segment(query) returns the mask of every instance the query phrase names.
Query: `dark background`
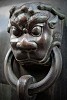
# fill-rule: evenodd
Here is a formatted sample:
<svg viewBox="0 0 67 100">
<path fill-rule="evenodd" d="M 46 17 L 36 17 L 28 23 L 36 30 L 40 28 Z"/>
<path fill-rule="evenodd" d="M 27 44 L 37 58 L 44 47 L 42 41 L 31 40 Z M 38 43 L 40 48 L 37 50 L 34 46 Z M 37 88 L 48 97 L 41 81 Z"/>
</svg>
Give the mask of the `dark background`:
<svg viewBox="0 0 67 100">
<path fill-rule="evenodd" d="M 10 46 L 9 39 L 9 34 L 7 32 L 7 26 L 8 22 L 9 10 L 13 5 L 22 5 L 23 2 L 27 2 L 29 1 L 27 0 L 7 0 L 3 1 L 5 0 L 0 0 L 0 100 L 17 100 L 16 92 L 9 86 L 11 85 L 8 85 L 5 79 L 3 70 L 4 64 L 4 59 L 7 52 Z M 63 62 L 63 67 L 62 72 L 59 78 L 56 83 L 52 86 L 52 90 L 50 91 L 50 95 L 46 94 L 45 96 L 40 99 L 43 100 L 67 100 L 67 30 L 66 21 L 67 23 L 66 18 L 64 22 L 63 36 L 61 49 Z M 53 6 L 53 7 L 57 9 L 64 14 L 65 14 L 66 17 L 67 15 L 67 0 L 41 0 L 42 3 L 42 1 L 46 3 L 44 4 L 49 4 Z M 29 2 L 32 1 L 36 1 L 34 0 L 30 0 Z M 42 93 L 41 94 L 42 96 Z"/>
</svg>

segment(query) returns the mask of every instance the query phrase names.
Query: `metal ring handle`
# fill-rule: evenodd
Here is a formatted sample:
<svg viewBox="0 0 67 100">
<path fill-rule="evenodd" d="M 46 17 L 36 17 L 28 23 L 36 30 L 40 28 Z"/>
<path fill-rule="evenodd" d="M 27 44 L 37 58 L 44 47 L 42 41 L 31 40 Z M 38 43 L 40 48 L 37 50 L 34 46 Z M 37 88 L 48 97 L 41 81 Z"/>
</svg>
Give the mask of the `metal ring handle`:
<svg viewBox="0 0 67 100">
<path fill-rule="evenodd" d="M 34 95 L 30 95 L 28 89 L 28 88 L 30 85 L 31 84 L 35 82 L 34 76 L 33 78 L 31 75 L 23 75 L 25 76 L 21 76 L 18 81 L 17 84 L 17 90 L 18 96 L 20 100 L 35 100 L 36 96 L 36 94 Z"/>
<path fill-rule="evenodd" d="M 58 47 L 55 46 L 53 49 L 52 54 L 52 64 L 50 69 L 48 73 L 45 78 L 38 82 L 31 84 L 30 83 L 29 89 L 32 94 L 40 92 L 48 88 L 52 85 L 59 75 L 61 71 L 62 67 L 62 58 L 61 53 Z M 12 49 L 10 49 L 7 54 L 5 58 L 4 65 L 4 70 L 5 76 L 10 85 L 12 85 L 12 87 L 16 88 L 18 79 L 13 72 L 11 66 L 11 61 L 13 58 L 13 54 L 11 50 Z"/>
</svg>

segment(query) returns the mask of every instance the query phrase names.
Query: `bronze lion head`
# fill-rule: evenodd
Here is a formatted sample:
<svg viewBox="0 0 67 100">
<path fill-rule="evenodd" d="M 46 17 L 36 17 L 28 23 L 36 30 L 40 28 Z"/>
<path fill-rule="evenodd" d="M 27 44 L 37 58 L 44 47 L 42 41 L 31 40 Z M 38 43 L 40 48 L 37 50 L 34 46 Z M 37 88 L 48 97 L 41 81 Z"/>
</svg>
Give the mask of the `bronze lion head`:
<svg viewBox="0 0 67 100">
<path fill-rule="evenodd" d="M 10 11 L 10 18 L 8 27 L 8 31 L 10 34 L 10 42 L 12 50 L 12 51 L 17 61 L 22 62 L 30 62 L 30 61 L 38 63 L 42 63 L 46 62 L 46 61 L 48 58 L 50 54 L 52 49 L 54 46 L 58 46 L 59 47 L 61 43 L 62 35 L 62 23 L 61 25 L 62 20 L 64 17 L 64 16 L 55 11 L 52 7 L 47 5 L 45 7 L 45 5 L 41 3 L 42 4 L 36 3 L 26 3 L 28 4 L 24 4 L 20 7 L 13 7 Z"/>
</svg>

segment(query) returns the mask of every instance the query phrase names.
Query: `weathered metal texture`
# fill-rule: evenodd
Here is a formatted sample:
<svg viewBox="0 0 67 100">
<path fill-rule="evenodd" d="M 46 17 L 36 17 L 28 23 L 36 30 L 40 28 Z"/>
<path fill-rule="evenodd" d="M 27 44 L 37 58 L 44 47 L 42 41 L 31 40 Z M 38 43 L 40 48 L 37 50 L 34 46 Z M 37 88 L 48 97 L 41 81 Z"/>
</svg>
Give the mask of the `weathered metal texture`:
<svg viewBox="0 0 67 100">
<path fill-rule="evenodd" d="M 18 7 L 14 6 L 10 11 L 9 22 L 8 27 L 8 31 L 10 34 L 10 40 L 11 48 L 8 52 L 6 56 L 4 66 L 4 70 L 6 78 L 10 85 L 12 85 L 15 89 L 16 87 L 18 88 L 18 92 L 20 100 L 22 100 L 22 98 L 25 100 L 31 99 L 32 100 L 34 94 L 44 91 L 50 87 L 56 80 L 60 74 L 62 67 L 62 57 L 60 51 L 61 42 L 62 38 L 63 28 L 63 24 L 62 20 L 65 18 L 64 15 L 58 12 L 53 8 L 51 6 L 45 5 L 46 4 L 40 2 L 36 3 L 32 2 L 34 3 L 28 3 L 21 5 L 23 6 Z M 45 76 L 41 76 L 42 79 L 37 82 L 36 82 L 31 84 L 31 82 L 33 82 L 33 76 L 31 80 L 28 74 L 30 74 L 29 71 L 28 67 L 33 68 L 31 69 L 35 69 L 37 68 L 33 66 L 35 65 L 36 66 L 46 67 L 46 65 L 51 67 L 47 68 L 49 71 Z M 13 71 L 14 64 L 13 63 L 15 62 L 17 66 L 18 64 L 17 69 L 19 66 L 23 67 L 23 69 L 27 72 L 25 72 L 18 76 L 20 79 L 19 78 L 19 82 L 18 79 Z M 35 77 L 36 81 L 37 81 L 36 76 Z M 38 67 L 37 71 L 39 69 Z M 20 76 L 22 76 L 22 77 L 20 78 Z M 26 74 L 23 76 L 22 75 Z M 15 60 L 17 61 L 14 61 Z M 35 75 L 35 72 L 34 73 Z"/>
<path fill-rule="evenodd" d="M 10 46 L 9 39 L 9 34 L 5 34 L 7 33 L 6 31 L 8 20 L 8 16 L 9 14 L 7 13 L 9 9 L 10 9 L 12 5 L 16 5 L 16 3 L 22 2 L 20 3 L 25 2 L 21 0 L 18 1 L 18 0 L 15 1 L 15 0 L 12 1 L 12 0 L 7 1 L 9 0 L 2 1 L 4 0 L 1 0 L 0 3 L 0 30 L 1 28 L 0 33 L 0 48 L 1 46 L 0 53 L 0 83 L 2 84 L 1 87 L 3 88 L 0 88 L 0 91 L 2 95 L 0 95 L 0 100 L 6 100 L 4 99 L 9 100 L 16 100 L 18 99 L 16 93 L 14 93 L 14 89 L 13 89 L 8 86 L 8 87 L 5 85 L 3 85 L 3 83 L 6 84 L 7 83 L 4 76 L 3 71 L 3 64 L 4 58 L 8 49 L 9 49 L 9 44 Z M 57 81 L 53 87 L 49 89 L 49 93 L 45 92 L 46 93 L 41 92 L 43 93 L 39 93 L 38 97 L 37 95 L 37 100 L 46 100 L 44 99 L 51 100 L 67 100 L 67 69 L 66 71 L 67 67 L 66 69 L 67 65 L 66 67 L 67 63 L 67 51 L 66 53 L 67 49 L 67 36 L 66 31 L 67 33 L 67 28 L 65 24 L 64 27 L 64 31 L 62 45 L 61 47 L 63 60 L 63 68 L 62 73 L 59 79 L 58 81 L 57 79 Z M 67 16 L 67 1 L 65 0 L 45 0 L 45 4 L 46 3 L 53 5 L 53 7 L 56 7 L 60 11 L 66 14 Z M 16 73 L 15 74 L 19 72 L 17 71 L 15 65 L 14 68 L 15 69 L 14 72 L 16 71 Z M 9 93 L 5 92 L 9 90 L 10 92 L 11 90 L 11 94 L 9 91 Z M 37 73 L 37 75 L 40 79 L 40 75 L 38 76 L 39 73 Z M 44 72 L 43 70 L 42 73 L 41 72 L 41 69 L 40 72 L 41 73 L 42 75 Z M 2 89 L 4 88 L 5 88 L 7 89 Z M 9 96 L 10 94 L 10 98 Z M 25 1 L 26 2 L 27 0 Z M 2 90 L 2 93 L 1 91 Z"/>
</svg>

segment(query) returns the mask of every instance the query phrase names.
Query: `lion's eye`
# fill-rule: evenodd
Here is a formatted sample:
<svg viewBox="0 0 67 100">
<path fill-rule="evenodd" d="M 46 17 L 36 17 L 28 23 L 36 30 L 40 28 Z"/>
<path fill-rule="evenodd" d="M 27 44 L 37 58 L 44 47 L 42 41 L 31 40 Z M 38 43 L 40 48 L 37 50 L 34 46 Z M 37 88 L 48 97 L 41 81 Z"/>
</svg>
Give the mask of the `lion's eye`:
<svg viewBox="0 0 67 100">
<path fill-rule="evenodd" d="M 35 36 L 40 36 L 42 31 L 41 32 L 41 27 L 39 26 L 37 26 L 33 28 L 32 31 L 32 35 Z"/>
<path fill-rule="evenodd" d="M 12 31 L 13 35 L 17 36 L 17 37 L 21 36 L 21 34 L 20 29 L 19 31 L 16 27 L 12 26 Z"/>
</svg>

